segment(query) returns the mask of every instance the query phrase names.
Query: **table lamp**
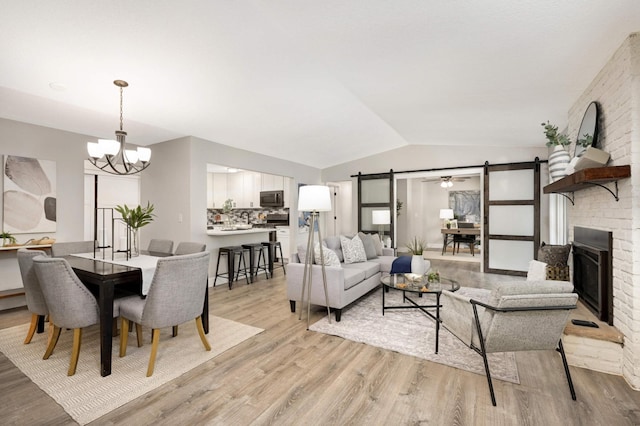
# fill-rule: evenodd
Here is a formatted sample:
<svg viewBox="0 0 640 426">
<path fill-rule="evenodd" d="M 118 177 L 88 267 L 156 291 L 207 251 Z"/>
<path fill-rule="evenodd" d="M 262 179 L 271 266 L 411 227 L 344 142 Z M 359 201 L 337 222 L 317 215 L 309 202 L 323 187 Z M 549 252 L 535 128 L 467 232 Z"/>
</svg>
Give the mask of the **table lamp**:
<svg viewBox="0 0 640 426">
<path fill-rule="evenodd" d="M 443 221 L 443 228 L 445 227 L 449 220 L 453 219 L 454 218 L 454 214 L 453 209 L 440 209 L 440 217 Z"/>
<path fill-rule="evenodd" d="M 321 185 L 306 185 L 300 187 L 298 199 L 298 212 L 310 212 L 310 229 L 305 260 L 301 298 L 301 306 L 304 306 L 305 287 L 307 290 L 307 330 L 309 329 L 310 321 L 310 303 L 312 283 L 312 267 L 314 256 L 314 236 L 319 214 L 322 211 L 331 211 L 330 187 Z M 331 324 L 331 318 L 327 286 L 323 247 L 320 226 L 317 226 L 320 252 L 320 259 L 326 304 L 329 322 Z M 300 311 L 299 318 L 301 321 L 302 315 L 302 309 Z"/>
<path fill-rule="evenodd" d="M 384 229 L 384 225 L 388 225 L 391 223 L 390 212 L 389 210 L 372 210 L 372 225 L 379 225 L 379 234 L 381 241 L 383 241 Z"/>
</svg>

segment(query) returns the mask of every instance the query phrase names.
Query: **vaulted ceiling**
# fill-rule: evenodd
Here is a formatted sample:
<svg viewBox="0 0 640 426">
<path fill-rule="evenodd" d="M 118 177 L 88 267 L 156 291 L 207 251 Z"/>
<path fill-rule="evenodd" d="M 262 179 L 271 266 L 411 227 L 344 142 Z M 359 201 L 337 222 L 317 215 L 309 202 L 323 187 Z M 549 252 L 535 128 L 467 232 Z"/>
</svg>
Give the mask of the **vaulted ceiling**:
<svg viewBox="0 0 640 426">
<path fill-rule="evenodd" d="M 194 0 L 170 1 L 0 0 L 0 117 L 111 139 L 119 124 L 119 93 L 112 80 L 123 79 L 131 84 L 124 92 L 124 126 L 129 142 L 146 145 L 188 135 L 321 168 L 410 144 L 522 146 L 542 146 L 545 141 L 540 122 L 550 120 L 563 128 L 570 107 L 629 34 L 640 30 L 640 0 L 534 0 L 509 2 L 502 0 L 256 0 L 252 1 Z"/>
</svg>

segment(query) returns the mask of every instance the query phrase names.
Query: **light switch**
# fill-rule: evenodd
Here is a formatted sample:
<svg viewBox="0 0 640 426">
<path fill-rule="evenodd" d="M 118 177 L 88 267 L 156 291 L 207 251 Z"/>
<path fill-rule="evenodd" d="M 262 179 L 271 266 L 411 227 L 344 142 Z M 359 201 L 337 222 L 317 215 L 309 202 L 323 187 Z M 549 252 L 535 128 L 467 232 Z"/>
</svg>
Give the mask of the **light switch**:
<svg viewBox="0 0 640 426">
<path fill-rule="evenodd" d="M 182 213 L 179 213 L 178 216 L 178 223 L 182 223 L 183 221 L 183 217 Z"/>
</svg>

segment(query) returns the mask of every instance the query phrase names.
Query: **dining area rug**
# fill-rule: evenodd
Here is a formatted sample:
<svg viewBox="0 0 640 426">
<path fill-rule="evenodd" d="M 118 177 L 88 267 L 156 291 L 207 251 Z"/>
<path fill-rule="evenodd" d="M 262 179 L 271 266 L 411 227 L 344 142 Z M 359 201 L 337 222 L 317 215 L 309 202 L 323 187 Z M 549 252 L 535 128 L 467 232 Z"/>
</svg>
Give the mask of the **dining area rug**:
<svg viewBox="0 0 640 426">
<path fill-rule="evenodd" d="M 86 424 L 156 388 L 172 380 L 263 331 L 258 328 L 210 315 L 210 332 L 207 337 L 212 349 L 206 352 L 197 333 L 195 322 L 186 323 L 180 326 L 178 336 L 171 337 L 172 328 L 162 329 L 154 373 L 151 377 L 145 377 L 151 348 L 150 339 L 150 330 L 144 328 L 143 347 L 137 348 L 135 332 L 129 335 L 126 357 L 119 358 L 119 337 L 114 337 L 112 364 L 112 375 L 105 377 L 100 377 L 99 325 L 83 328 L 82 344 L 76 374 L 67 377 L 72 345 L 73 331 L 63 330 L 53 353 L 47 361 L 42 359 L 46 346 L 46 333 L 36 334 L 30 344 L 23 344 L 29 325 L 25 324 L 0 330 L 0 351 L 41 389 L 49 395 L 79 424 Z"/>
<path fill-rule="evenodd" d="M 435 321 L 416 309 L 387 310 L 382 316 L 382 289 L 380 288 L 362 298 L 347 309 L 343 310 L 340 323 L 333 318 L 330 324 L 326 316 L 310 326 L 310 330 L 327 334 L 412 356 L 479 374 L 485 376 L 483 360 L 481 356 L 465 345 L 444 327 L 440 327 L 439 338 L 439 352 L 435 355 Z M 514 352 L 488 354 L 488 360 L 492 378 L 519 384 L 520 382 Z M 485 299 L 490 291 L 483 289 L 461 287 L 458 293 L 480 300 Z M 391 290 L 385 294 L 385 306 L 394 306 L 403 305 L 401 291 Z M 424 295 L 421 304 L 435 304 L 435 295 Z M 410 295 L 414 300 L 418 298 L 417 294 Z"/>
</svg>

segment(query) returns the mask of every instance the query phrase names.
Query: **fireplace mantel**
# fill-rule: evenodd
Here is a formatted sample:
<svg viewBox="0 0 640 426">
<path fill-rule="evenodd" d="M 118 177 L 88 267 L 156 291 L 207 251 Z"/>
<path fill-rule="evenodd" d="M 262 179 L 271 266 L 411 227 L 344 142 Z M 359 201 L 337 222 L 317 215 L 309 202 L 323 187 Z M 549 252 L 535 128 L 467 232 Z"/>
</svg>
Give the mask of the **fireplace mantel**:
<svg viewBox="0 0 640 426">
<path fill-rule="evenodd" d="M 595 186 L 600 187 L 610 192 L 614 198 L 618 201 L 618 192 L 617 181 L 631 176 L 631 172 L 629 164 L 622 166 L 615 166 L 584 169 L 576 172 L 544 187 L 543 191 L 545 194 L 556 193 L 566 196 L 573 204 L 575 199 L 566 195 L 567 192 L 572 194 L 576 191 Z M 615 188 L 614 192 L 603 184 L 614 182 Z"/>
</svg>

